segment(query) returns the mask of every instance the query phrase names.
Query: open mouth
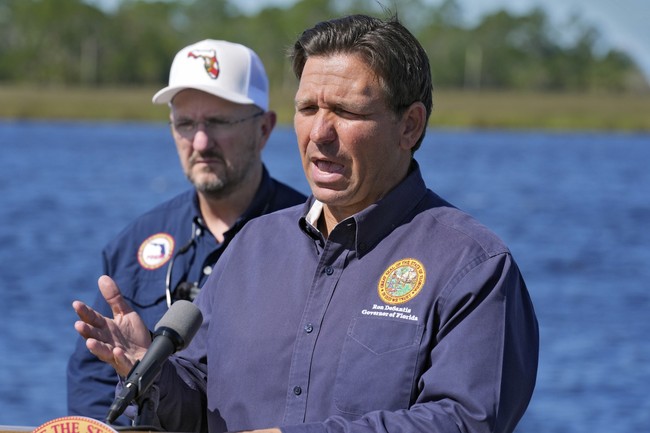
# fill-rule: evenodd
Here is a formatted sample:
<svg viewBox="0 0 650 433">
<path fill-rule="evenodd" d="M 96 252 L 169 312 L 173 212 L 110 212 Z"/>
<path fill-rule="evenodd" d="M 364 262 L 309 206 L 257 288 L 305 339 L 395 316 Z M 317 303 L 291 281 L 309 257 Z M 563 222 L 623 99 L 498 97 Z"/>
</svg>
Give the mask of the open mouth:
<svg viewBox="0 0 650 433">
<path fill-rule="evenodd" d="M 343 174 L 344 166 L 331 161 L 323 160 L 317 160 L 313 163 L 319 171 L 328 174 Z"/>
</svg>

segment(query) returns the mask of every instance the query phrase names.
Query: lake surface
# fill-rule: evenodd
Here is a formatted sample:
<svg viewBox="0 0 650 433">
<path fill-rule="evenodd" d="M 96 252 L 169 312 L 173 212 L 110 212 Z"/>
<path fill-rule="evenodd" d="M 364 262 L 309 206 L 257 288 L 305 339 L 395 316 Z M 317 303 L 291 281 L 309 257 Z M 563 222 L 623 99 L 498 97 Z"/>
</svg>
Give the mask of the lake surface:
<svg viewBox="0 0 650 433">
<path fill-rule="evenodd" d="M 522 269 L 537 311 L 542 336 L 538 384 L 531 404 L 516 432 L 522 433 L 606 433 L 650 431 L 650 134 L 513 132 L 473 130 L 430 130 L 417 157 L 429 187 L 462 209 L 467 210 L 505 239 Z M 181 172 L 166 123 L 0 122 L 0 287 L 3 331 L 0 335 L 0 425 L 37 425 L 66 414 L 65 366 L 77 335 L 72 326 L 76 317 L 70 305 L 73 299 L 92 300 L 101 270 L 100 249 L 132 218 L 189 186 Z M 273 176 L 306 192 L 292 129 L 278 128 L 267 146 L 264 157 Z"/>
</svg>

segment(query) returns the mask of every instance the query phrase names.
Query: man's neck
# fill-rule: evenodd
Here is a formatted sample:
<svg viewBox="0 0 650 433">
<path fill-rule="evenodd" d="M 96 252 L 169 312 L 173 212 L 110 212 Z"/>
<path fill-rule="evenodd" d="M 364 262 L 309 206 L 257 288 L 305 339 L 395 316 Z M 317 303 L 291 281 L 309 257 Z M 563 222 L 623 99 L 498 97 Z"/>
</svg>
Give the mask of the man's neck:
<svg viewBox="0 0 650 433">
<path fill-rule="evenodd" d="M 259 174 L 248 179 L 243 186 L 234 191 L 225 197 L 214 197 L 199 191 L 198 196 L 199 206 L 203 220 L 210 231 L 220 244 L 224 239 L 224 234 L 229 230 L 248 208 L 253 200 L 261 182 L 262 175 L 261 168 Z"/>
</svg>

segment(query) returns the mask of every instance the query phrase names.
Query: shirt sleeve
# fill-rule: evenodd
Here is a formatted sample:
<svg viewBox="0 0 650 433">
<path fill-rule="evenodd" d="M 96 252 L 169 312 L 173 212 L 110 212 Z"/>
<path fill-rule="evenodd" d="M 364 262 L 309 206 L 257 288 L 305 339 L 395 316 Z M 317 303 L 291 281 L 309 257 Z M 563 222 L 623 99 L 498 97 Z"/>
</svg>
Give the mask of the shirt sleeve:
<svg viewBox="0 0 650 433">
<path fill-rule="evenodd" d="M 203 315 L 202 325 L 190 343 L 188 347 L 169 358 L 163 365 L 157 382 L 160 390 L 160 397 L 157 410 L 158 422 L 167 431 L 179 431 L 208 432 L 207 411 L 207 351 L 206 336 L 210 321 L 209 310 L 201 307 L 207 296 L 206 291 L 202 290 L 194 301 L 201 310 Z"/>
<path fill-rule="evenodd" d="M 437 305 L 433 306 L 438 324 L 430 345 L 430 365 L 419 378 L 417 399 L 408 409 L 395 411 L 372 411 L 355 420 L 334 416 L 321 422 L 281 427 L 284 433 L 297 433 L 372 432 L 383 433 L 407 431 L 412 433 L 504 432 L 512 432 L 529 403 L 535 383 L 538 358 L 538 326 L 533 307 L 524 282 L 516 265 L 509 254 L 505 253 L 491 257 L 464 270 L 456 277 L 457 282 L 448 287 Z"/>
</svg>

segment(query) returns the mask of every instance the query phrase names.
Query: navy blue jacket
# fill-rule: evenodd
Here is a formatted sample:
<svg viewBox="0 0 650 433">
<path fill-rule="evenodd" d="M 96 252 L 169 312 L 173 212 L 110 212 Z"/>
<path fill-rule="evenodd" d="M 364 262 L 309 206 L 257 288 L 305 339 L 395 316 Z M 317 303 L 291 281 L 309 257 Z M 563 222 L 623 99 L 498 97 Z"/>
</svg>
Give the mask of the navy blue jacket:
<svg viewBox="0 0 650 433">
<path fill-rule="evenodd" d="M 224 242 L 220 244 L 202 222 L 195 189 L 190 189 L 161 204 L 138 218 L 126 227 L 103 251 L 103 272 L 115 280 L 127 300 L 148 326 L 151 330 L 168 308 L 166 297 L 166 279 L 169 266 L 173 263 L 170 288 L 179 299 L 176 289 L 179 285 L 201 287 L 207 279 L 214 265 L 232 239 L 250 219 L 300 203 L 304 203 L 306 197 L 293 189 L 271 178 L 264 167 L 263 179 L 252 203 L 242 217 L 225 234 Z M 69 362 L 67 371 L 68 413 L 104 420 L 113 401 L 118 377 L 111 366 L 100 361 L 87 350 L 84 339 L 79 338 Z M 112 318 L 110 308 L 99 293 L 92 306 L 100 313 Z M 129 420 L 122 416 L 116 424 L 129 425 Z"/>
</svg>

